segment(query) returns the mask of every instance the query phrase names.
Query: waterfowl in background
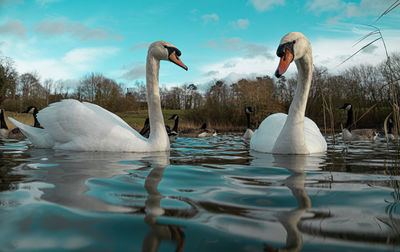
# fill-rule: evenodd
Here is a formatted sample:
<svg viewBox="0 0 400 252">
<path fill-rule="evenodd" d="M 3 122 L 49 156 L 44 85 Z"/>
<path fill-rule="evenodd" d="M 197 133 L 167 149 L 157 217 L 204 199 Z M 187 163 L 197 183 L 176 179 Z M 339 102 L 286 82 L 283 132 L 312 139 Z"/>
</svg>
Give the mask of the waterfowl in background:
<svg viewBox="0 0 400 252">
<path fill-rule="evenodd" d="M 170 141 L 174 139 L 178 135 L 177 131 L 178 127 L 179 116 L 175 114 L 168 119 L 169 120 L 175 120 L 174 126 L 172 130 L 170 128 L 168 125 L 165 125 L 165 128 L 167 133 L 170 140 Z M 143 127 L 139 133 L 144 137 L 148 138 L 150 134 L 150 129 L 149 118 L 146 118 L 145 122 Z"/>
<path fill-rule="evenodd" d="M 345 103 L 340 109 L 346 110 L 347 112 L 347 121 L 343 130 L 343 135 L 346 140 L 366 140 L 375 141 L 377 135 L 376 130 L 372 129 L 358 129 L 350 130 L 351 125 L 352 127 L 353 121 L 353 109 L 351 104 L 347 103 Z"/>
<path fill-rule="evenodd" d="M 37 115 L 38 120 L 44 129 L 32 127 L 21 123 L 11 118 L 8 119 L 22 130 L 35 147 L 82 151 L 105 151 L 128 152 L 149 152 L 168 151 L 170 147 L 169 139 L 166 131 L 161 108 L 159 89 L 159 76 L 160 60 L 168 60 L 187 70 L 187 68 L 182 62 L 179 57 L 181 53 L 175 46 L 170 43 L 162 41 L 158 41 L 151 44 L 148 51 L 146 63 L 146 79 L 149 120 L 151 131 L 148 139 L 142 136 L 118 116 L 104 109 L 97 105 L 70 99 L 55 103 L 40 111 Z"/>
<path fill-rule="evenodd" d="M 33 115 L 34 121 L 34 126 L 32 127 L 42 128 L 37 118 L 37 115 L 39 111 L 38 110 L 35 106 L 29 106 L 26 110 L 21 113 L 31 113 Z"/>
<path fill-rule="evenodd" d="M 390 141 L 394 141 L 395 139 L 395 137 L 392 132 L 393 130 L 393 120 L 391 116 L 389 119 L 388 117 L 387 124 L 387 139 Z M 386 136 L 385 137 L 386 139 Z"/>
<path fill-rule="evenodd" d="M 254 133 L 252 129 L 251 128 L 251 123 L 250 116 L 254 111 L 252 107 L 249 106 L 245 108 L 245 112 L 247 120 L 247 127 L 246 131 L 243 136 L 244 139 L 246 140 L 250 140 Z"/>
<path fill-rule="evenodd" d="M 15 128 L 11 130 L 9 130 L 5 120 L 5 111 L 4 109 L 0 109 L 0 138 L 7 139 L 16 139 L 21 140 L 26 138 L 19 128 Z"/>
<path fill-rule="evenodd" d="M 179 115 L 175 114 L 174 114 L 167 120 L 174 120 L 174 125 L 170 133 L 172 135 L 173 135 L 177 136 L 178 134 L 178 129 L 179 119 Z"/>
<path fill-rule="evenodd" d="M 291 32 L 283 37 L 277 50 L 277 56 L 280 57 L 280 62 L 275 74 L 278 78 L 285 73 L 292 61 L 295 61 L 298 72 L 297 86 L 295 94 L 290 106 L 288 114 L 278 113 L 270 115 L 263 121 L 255 132 L 250 142 L 250 148 L 255 151 L 280 154 L 308 154 L 325 152 L 327 149 L 327 143 L 316 124 L 310 119 L 305 116 L 306 105 L 312 78 L 313 61 L 311 45 L 308 39 L 302 33 L 296 32 Z"/>
<path fill-rule="evenodd" d="M 1 129 L 1 137 L 4 138 L 16 139 L 21 140 L 26 138 L 26 137 L 21 131 L 19 128 L 15 128 L 11 130 L 9 130 L 5 121 L 5 115 L 4 117 L 5 112 L 2 108 L 0 112 L 1 113 L 0 117 Z M 29 113 L 33 114 L 34 122 L 34 127 L 41 128 L 40 124 L 38 121 L 36 116 L 38 112 L 38 109 L 34 106 L 30 106 L 24 111 L 20 113 Z"/>
<path fill-rule="evenodd" d="M 217 135 L 217 131 L 216 130 L 207 128 L 207 124 L 206 123 L 202 123 L 204 124 L 199 128 L 188 128 L 180 131 L 178 134 L 179 137 L 204 137 L 215 136 Z"/>
<path fill-rule="evenodd" d="M 145 122 L 143 127 L 139 133 L 144 137 L 148 138 L 150 134 L 150 123 L 149 118 L 146 118 Z"/>
</svg>

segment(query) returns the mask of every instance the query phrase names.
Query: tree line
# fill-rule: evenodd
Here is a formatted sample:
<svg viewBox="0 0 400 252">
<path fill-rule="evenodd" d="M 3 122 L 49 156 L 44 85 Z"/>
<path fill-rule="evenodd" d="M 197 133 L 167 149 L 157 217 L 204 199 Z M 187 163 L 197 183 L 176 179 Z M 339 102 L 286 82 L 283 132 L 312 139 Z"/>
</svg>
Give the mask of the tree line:
<svg viewBox="0 0 400 252">
<path fill-rule="evenodd" d="M 255 111 L 252 116 L 253 125 L 256 129 L 263 119 L 271 113 L 282 112 L 287 112 L 294 95 L 296 87 L 296 77 L 275 79 L 268 76 L 261 76 L 254 79 L 242 79 L 235 83 L 229 83 L 219 80 L 209 84 L 205 91 L 200 91 L 197 85 L 193 83 L 170 88 L 160 87 L 161 104 L 163 109 L 185 110 L 185 119 L 199 125 L 205 122 L 214 127 L 229 130 L 246 127 L 246 120 L 244 110 L 246 106 L 252 106 Z M 371 107 L 374 108 L 358 122 L 358 126 L 369 127 L 378 127 L 392 110 L 390 82 L 390 72 L 399 83 L 400 81 L 400 53 L 393 53 L 391 57 L 391 73 L 385 62 L 374 65 L 366 64 L 350 67 L 338 73 L 330 73 L 326 68 L 318 66 L 314 67 L 312 83 L 307 106 L 306 115 L 315 121 L 320 127 L 337 128 L 345 121 L 346 113 L 337 109 L 346 102 L 353 104 L 356 119 Z M 127 89 L 124 83 L 120 83 L 99 73 L 89 73 L 81 78 L 78 84 L 73 89 L 66 81 L 47 79 L 41 81 L 37 73 L 18 73 L 11 58 L 0 57 L 0 107 L 10 111 L 21 111 L 29 105 L 34 105 L 41 109 L 54 102 L 69 98 L 95 103 L 113 112 L 120 112 L 147 109 L 146 98 L 146 87 L 144 83 L 137 81 Z M 393 87 L 399 92 L 400 83 Z"/>
</svg>

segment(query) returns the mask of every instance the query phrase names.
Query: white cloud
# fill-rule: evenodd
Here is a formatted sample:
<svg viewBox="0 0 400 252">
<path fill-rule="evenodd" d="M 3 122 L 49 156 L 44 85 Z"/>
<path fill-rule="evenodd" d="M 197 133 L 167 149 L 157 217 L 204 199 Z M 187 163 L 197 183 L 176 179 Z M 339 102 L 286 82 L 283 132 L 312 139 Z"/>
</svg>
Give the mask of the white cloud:
<svg viewBox="0 0 400 252">
<path fill-rule="evenodd" d="M 142 49 L 147 48 L 151 45 L 150 44 L 149 42 L 141 42 L 139 43 L 138 43 L 134 45 L 129 49 L 132 50 L 138 50 Z"/>
<path fill-rule="evenodd" d="M 244 30 L 248 28 L 250 24 L 250 21 L 247 19 L 239 19 L 236 21 L 231 22 L 231 25 L 236 29 L 242 29 Z"/>
<path fill-rule="evenodd" d="M 285 5 L 285 0 L 249 0 L 249 3 L 253 5 L 256 10 L 262 12 L 267 10 L 272 9 L 272 6 L 277 5 Z"/>
<path fill-rule="evenodd" d="M 241 51 L 245 57 L 250 57 L 250 58 L 259 56 L 269 58 L 273 58 L 271 51 L 268 47 L 262 44 L 245 42 L 241 38 L 237 37 L 230 38 L 224 38 L 219 41 L 212 40 L 207 42 L 202 46 L 212 48 L 217 50 L 232 51 L 236 53 Z"/>
<path fill-rule="evenodd" d="M 305 4 L 310 10 L 316 14 L 320 14 L 326 12 L 332 12 L 339 13 L 338 16 L 350 18 L 351 17 L 359 17 L 373 15 L 377 16 L 383 12 L 386 6 L 383 2 L 385 1 L 367 0 L 362 0 L 358 3 L 345 1 L 346 0 L 332 0 L 328 1 L 322 0 L 310 0 Z M 390 1 L 386 0 L 385 2 L 390 3 Z"/>
<path fill-rule="evenodd" d="M 50 78 L 56 80 L 77 79 L 89 71 L 96 71 L 99 65 L 104 64 L 104 60 L 113 56 L 117 53 L 120 49 L 113 47 L 76 48 L 58 56 L 52 54 L 48 55 L 43 55 L 43 50 L 39 50 L 36 48 L 37 40 L 33 38 L 29 38 L 25 40 L 13 39 L 2 42 L 0 46 L 1 53 L 12 58 L 14 60 L 16 69 L 20 74 L 28 72 L 37 72 L 41 78 L 45 79 Z"/>
<path fill-rule="evenodd" d="M 58 19 L 46 19 L 39 22 L 35 25 L 35 32 L 39 34 L 51 36 L 61 35 L 68 34 L 81 40 L 81 41 L 96 40 L 102 41 L 103 40 L 119 40 L 123 39 L 123 36 L 118 34 L 101 29 L 91 28 L 83 24 L 75 22 L 71 22 L 64 18 Z"/>
<path fill-rule="evenodd" d="M 144 63 L 141 65 L 137 65 L 132 67 L 132 69 L 122 75 L 121 78 L 128 80 L 136 80 L 144 77 L 146 72 Z"/>
<path fill-rule="evenodd" d="M 47 6 L 49 4 L 62 1 L 63 0 L 35 0 L 35 2 L 44 7 L 45 6 Z"/>
<path fill-rule="evenodd" d="M 83 70 L 88 69 L 90 69 L 92 63 L 99 60 L 99 59 L 106 58 L 109 56 L 114 55 L 120 49 L 113 47 L 96 47 L 94 48 L 77 48 L 70 51 L 66 53 L 64 57 L 60 60 L 63 60 L 61 61 L 67 64 L 72 65 Z"/>
<path fill-rule="evenodd" d="M 206 24 L 213 22 L 218 22 L 219 20 L 219 16 L 217 14 L 213 13 L 214 14 L 206 14 L 202 16 L 203 22 Z"/>
<path fill-rule="evenodd" d="M 22 22 L 23 21 L 17 20 L 10 20 L 4 24 L 0 25 L 0 34 L 10 34 L 19 37 L 25 37 L 27 32 L 27 29 Z"/>
<path fill-rule="evenodd" d="M 213 80 L 224 80 L 230 83 L 237 81 L 243 78 L 254 78 L 260 76 L 268 75 L 272 76 L 277 66 L 278 62 L 278 58 L 274 59 L 268 59 L 264 57 L 256 57 L 252 58 L 242 57 L 236 57 L 202 67 L 201 70 L 204 74 L 203 75 L 203 79 L 199 82 L 207 82 Z"/>
</svg>

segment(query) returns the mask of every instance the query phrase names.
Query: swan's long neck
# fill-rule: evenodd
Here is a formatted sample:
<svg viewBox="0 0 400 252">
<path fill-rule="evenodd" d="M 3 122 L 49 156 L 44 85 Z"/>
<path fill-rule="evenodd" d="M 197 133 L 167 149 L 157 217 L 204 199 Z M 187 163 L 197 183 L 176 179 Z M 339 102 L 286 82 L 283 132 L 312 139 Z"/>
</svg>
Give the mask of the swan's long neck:
<svg viewBox="0 0 400 252">
<path fill-rule="evenodd" d="M 273 152 L 285 154 L 285 153 L 298 154 L 308 154 L 309 152 L 305 143 L 304 130 L 304 121 L 306 106 L 312 78 L 312 70 L 313 62 L 311 48 L 304 56 L 295 62 L 298 70 L 298 76 L 296 92 L 292 102 L 290 106 L 288 116 L 280 134 L 274 146 Z"/>
<path fill-rule="evenodd" d="M 159 75 L 160 61 L 156 59 L 149 53 L 147 57 L 146 70 L 147 99 L 148 104 L 148 108 L 150 123 L 151 133 L 150 131 L 149 142 L 156 142 L 157 146 L 161 148 L 166 145 L 169 145 L 169 141 L 165 126 L 161 108 L 160 96 L 159 91 L 159 82 L 158 77 Z"/>
<path fill-rule="evenodd" d="M 7 125 L 4 118 L 4 113 L 2 109 L 0 112 L 0 129 L 8 129 Z"/>
<path fill-rule="evenodd" d="M 288 120 L 293 120 L 294 124 L 302 122 L 303 124 L 304 120 L 305 113 L 312 77 L 312 69 L 313 63 L 311 54 L 307 54 L 302 58 L 295 62 L 298 70 L 298 76 L 296 92 L 292 102 L 290 106 L 288 116 Z"/>
</svg>

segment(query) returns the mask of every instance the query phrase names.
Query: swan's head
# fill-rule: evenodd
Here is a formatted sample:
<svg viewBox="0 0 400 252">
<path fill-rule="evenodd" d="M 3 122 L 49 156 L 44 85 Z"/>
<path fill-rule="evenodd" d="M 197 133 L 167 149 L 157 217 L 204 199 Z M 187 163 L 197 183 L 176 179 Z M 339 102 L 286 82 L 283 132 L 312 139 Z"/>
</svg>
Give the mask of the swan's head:
<svg viewBox="0 0 400 252">
<path fill-rule="evenodd" d="M 172 44 L 168 42 L 164 41 L 158 41 L 153 43 L 152 43 L 149 48 L 148 54 L 150 55 L 150 54 L 154 57 L 159 60 L 166 60 L 170 61 L 183 68 L 188 71 L 188 67 L 181 61 L 179 57 L 181 56 L 181 51 Z"/>
<path fill-rule="evenodd" d="M 250 113 L 254 112 L 253 108 L 250 106 L 246 107 L 245 110 L 246 114 L 250 114 Z"/>
<path fill-rule="evenodd" d="M 280 57 L 280 62 L 278 68 L 275 73 L 275 76 L 278 78 L 284 74 L 288 68 L 291 62 L 301 59 L 305 55 L 311 51 L 311 46 L 309 41 L 306 36 L 299 32 L 291 32 L 286 35 L 281 39 L 280 44 L 277 50 L 277 56 Z"/>
<path fill-rule="evenodd" d="M 343 109 L 348 111 L 349 110 L 352 108 L 352 105 L 348 103 L 346 103 L 341 107 L 338 109 Z"/>
</svg>

